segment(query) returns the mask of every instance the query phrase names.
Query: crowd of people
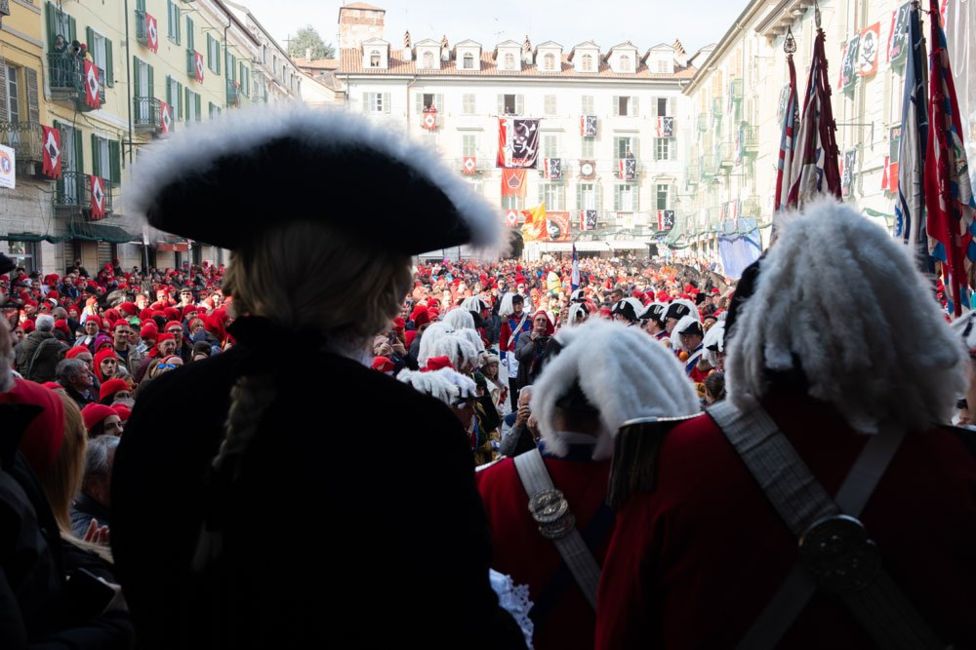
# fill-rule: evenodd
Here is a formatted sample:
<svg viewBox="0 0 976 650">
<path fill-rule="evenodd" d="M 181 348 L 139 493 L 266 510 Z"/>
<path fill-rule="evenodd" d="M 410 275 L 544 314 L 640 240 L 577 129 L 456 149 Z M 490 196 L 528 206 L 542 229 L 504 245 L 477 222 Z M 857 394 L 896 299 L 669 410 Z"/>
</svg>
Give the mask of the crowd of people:
<svg viewBox="0 0 976 650">
<path fill-rule="evenodd" d="M 231 249 L 231 263 L 144 271 L 107 264 L 92 276 L 78 260 L 61 274 L 28 273 L 10 263 L 0 266 L 0 613 L 0 648 L 279 648 L 341 643 L 350 647 L 498 648 L 777 647 L 976 647 L 971 581 L 976 571 L 976 440 L 968 430 L 968 401 L 976 399 L 976 328 L 971 314 L 949 326 L 934 293 L 901 246 L 850 209 L 828 201 L 782 223 L 776 244 L 736 282 L 722 276 L 708 260 L 635 257 L 525 260 L 485 257 L 417 262 L 420 252 L 468 243 L 490 250 L 501 236 L 497 215 L 448 174 L 432 170 L 423 150 L 343 114 L 291 113 L 256 125 L 235 117 L 213 133 L 174 139 L 145 162 L 141 206 L 153 227 Z M 264 215 L 261 204 L 235 207 L 234 187 L 285 172 L 311 183 L 319 174 L 342 179 L 351 196 L 364 179 L 384 177 L 388 185 L 374 209 L 381 220 L 404 202 L 425 207 L 428 223 L 351 221 L 327 215 L 235 223 L 244 214 Z M 307 199 L 297 192 L 278 214 L 308 215 Z"/>
</svg>

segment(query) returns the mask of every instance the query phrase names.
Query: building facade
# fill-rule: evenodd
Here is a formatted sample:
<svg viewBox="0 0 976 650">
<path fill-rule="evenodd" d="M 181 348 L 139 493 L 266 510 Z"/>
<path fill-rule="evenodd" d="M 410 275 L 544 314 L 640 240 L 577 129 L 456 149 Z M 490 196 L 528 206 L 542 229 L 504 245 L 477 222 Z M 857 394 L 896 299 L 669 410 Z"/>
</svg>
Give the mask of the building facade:
<svg viewBox="0 0 976 650">
<path fill-rule="evenodd" d="M 533 45 L 508 41 L 489 46 L 465 39 L 451 46 L 446 38 L 412 41 L 408 33 L 401 47 L 395 47 L 383 36 L 383 9 L 357 2 L 339 9 L 339 64 L 334 74 L 344 87 L 346 108 L 402 130 L 436 148 L 459 175 L 464 175 L 476 190 L 511 216 L 544 203 L 548 215 L 559 214 L 570 231 L 529 245 L 529 252 L 568 251 L 575 240 L 578 249 L 604 252 L 625 247 L 645 250 L 661 233 L 658 216 L 677 209 L 686 166 L 683 154 L 691 128 L 679 119 L 689 98 L 681 92 L 693 75 L 679 44 L 641 48 L 628 41 L 606 49 L 591 41 L 568 47 L 550 40 Z M 499 117 L 539 118 L 539 151 L 536 169 L 528 169 L 519 192 L 503 188 L 503 172 L 495 166 L 499 147 Z"/>
<path fill-rule="evenodd" d="M 689 142 L 685 192 L 689 199 L 678 213 L 674 241 L 700 252 L 715 252 L 719 234 L 747 230 L 757 225 L 767 244 L 772 223 L 781 127 L 789 79 L 784 43 L 789 32 L 797 42 L 794 60 L 800 104 L 806 91 L 816 29 L 814 0 L 752 0 L 719 42 L 702 55 L 705 60 L 694 62 L 699 70 L 685 90 L 689 101 L 683 119 L 698 126 Z M 894 204 L 897 198 L 897 170 L 906 52 L 905 41 L 900 38 L 899 20 L 910 3 L 900 0 L 822 0 L 819 4 L 824 33 L 833 111 L 842 172 L 843 200 L 856 206 L 867 217 L 890 229 L 894 227 Z M 976 59 L 966 35 L 976 34 L 976 13 L 970 3 L 946 2 L 947 31 L 962 112 L 968 119 L 967 147 L 976 154 L 973 90 L 976 84 L 972 79 Z"/>
<path fill-rule="evenodd" d="M 4 77 L 0 119 L 0 142 L 17 142 L 17 189 L 0 189 L 0 241 L 31 270 L 59 273 L 76 258 L 88 269 L 96 269 L 116 258 L 126 268 L 137 266 L 173 267 L 188 261 L 222 262 L 222 251 L 173 238 L 145 227 L 141 221 L 126 213 L 126 195 L 132 165 L 146 146 L 169 133 L 218 117 L 224 110 L 284 97 L 287 84 L 274 93 L 265 91 L 259 23 L 246 10 L 243 15 L 219 0 L 108 0 L 99 4 L 13 0 L 0 30 Z M 43 172 L 44 146 L 54 153 L 60 172 Z M 299 98 L 297 81 L 290 96 Z"/>
</svg>

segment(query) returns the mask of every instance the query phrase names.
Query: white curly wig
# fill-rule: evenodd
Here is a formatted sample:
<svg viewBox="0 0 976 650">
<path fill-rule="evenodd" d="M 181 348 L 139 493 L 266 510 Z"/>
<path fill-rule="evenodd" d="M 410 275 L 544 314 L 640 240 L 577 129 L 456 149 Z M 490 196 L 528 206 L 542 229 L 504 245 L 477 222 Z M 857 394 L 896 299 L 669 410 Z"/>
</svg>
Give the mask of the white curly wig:
<svg viewBox="0 0 976 650">
<path fill-rule="evenodd" d="M 641 330 L 602 319 L 591 319 L 581 325 L 560 330 L 555 339 L 565 347 L 546 365 L 533 385 L 531 408 L 538 421 L 540 431 L 548 451 L 563 457 L 568 451 L 568 444 L 553 426 L 557 400 L 566 394 L 577 381 L 585 397 L 600 413 L 602 430 L 594 450 L 594 459 L 608 458 L 612 452 L 612 438 L 624 422 L 639 417 L 671 417 L 693 415 L 701 409 L 695 389 L 673 354 Z"/>
<path fill-rule="evenodd" d="M 418 361 L 422 367 L 425 365 L 427 360 L 432 356 L 440 356 L 432 351 L 437 341 L 442 337 L 454 333 L 454 328 L 444 321 L 438 321 L 431 323 L 421 335 L 418 352 Z"/>
<path fill-rule="evenodd" d="M 447 324 L 454 330 L 468 329 L 475 330 L 475 322 L 471 313 L 462 307 L 456 307 L 443 316 L 443 322 Z"/>
<path fill-rule="evenodd" d="M 454 405 L 459 399 L 476 397 L 477 391 L 477 386 L 473 380 L 464 375 L 449 368 L 443 368 L 435 371 L 426 372 L 403 370 L 397 375 L 397 380 L 409 385 L 419 392 L 429 395 L 450 406 Z"/>
<path fill-rule="evenodd" d="M 794 369 L 794 360 L 800 364 L 812 397 L 834 404 L 853 428 L 874 433 L 881 421 L 896 423 L 910 430 L 925 430 L 937 422 L 949 422 L 956 401 L 966 390 L 963 347 L 959 337 L 951 331 L 926 279 L 915 269 L 909 249 L 849 207 L 827 199 L 810 206 L 804 214 L 785 221 L 778 240 L 761 264 L 755 292 L 743 305 L 728 343 L 727 374 L 728 398 L 740 408 L 748 408 L 768 392 L 767 370 L 782 371 Z"/>
</svg>

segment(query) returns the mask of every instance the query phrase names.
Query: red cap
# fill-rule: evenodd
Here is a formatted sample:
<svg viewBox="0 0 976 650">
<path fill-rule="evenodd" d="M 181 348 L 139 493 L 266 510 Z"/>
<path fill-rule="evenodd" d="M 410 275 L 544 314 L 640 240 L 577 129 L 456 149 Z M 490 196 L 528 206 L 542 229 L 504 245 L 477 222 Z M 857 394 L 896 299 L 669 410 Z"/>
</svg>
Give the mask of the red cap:
<svg viewBox="0 0 976 650">
<path fill-rule="evenodd" d="M 56 459 L 63 439 L 64 427 L 64 407 L 59 395 L 37 383 L 15 377 L 14 387 L 9 391 L 0 394 L 0 403 L 9 404 L 22 404 L 38 406 L 43 409 L 28 425 L 21 439 L 20 448 L 33 469 L 39 473 L 47 470 Z"/>
<path fill-rule="evenodd" d="M 65 358 L 69 359 L 73 359 L 78 355 L 85 352 L 89 352 L 88 348 L 84 346 L 75 346 L 68 350 L 65 354 Z"/>
<path fill-rule="evenodd" d="M 395 364 L 388 357 L 382 356 L 378 356 L 373 359 L 371 366 L 373 369 L 384 373 L 393 371 L 395 368 Z"/>
<path fill-rule="evenodd" d="M 110 416 L 119 414 L 113 407 L 97 403 L 91 403 L 82 408 L 82 415 L 85 425 L 89 432 L 98 424 Z"/>
<path fill-rule="evenodd" d="M 108 397 L 113 395 L 118 392 L 130 390 L 129 384 L 124 380 L 116 378 L 112 378 L 101 385 L 99 395 L 99 401 L 104 400 Z"/>
<path fill-rule="evenodd" d="M 429 357 L 425 371 L 433 371 L 445 368 L 454 368 L 448 356 L 439 356 L 435 357 Z"/>
</svg>

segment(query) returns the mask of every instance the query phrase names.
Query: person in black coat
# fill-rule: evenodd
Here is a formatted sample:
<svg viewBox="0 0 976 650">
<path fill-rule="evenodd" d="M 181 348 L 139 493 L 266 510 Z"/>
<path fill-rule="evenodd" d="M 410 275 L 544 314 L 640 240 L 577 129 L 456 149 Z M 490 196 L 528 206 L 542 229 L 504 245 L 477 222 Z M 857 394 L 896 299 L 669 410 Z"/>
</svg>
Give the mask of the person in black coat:
<svg viewBox="0 0 976 650">
<path fill-rule="evenodd" d="M 237 343 L 230 351 L 159 376 L 140 394 L 116 455 L 112 486 L 112 544 L 118 572 L 142 648 L 280 648 L 323 647 L 522 648 L 525 642 L 514 620 L 501 609 L 489 583 L 489 533 L 473 476 L 473 462 L 466 434 L 448 407 L 362 365 L 372 337 L 387 328 L 410 284 L 410 254 L 464 243 L 492 244 L 501 229 L 493 209 L 474 196 L 429 152 L 344 113 L 295 111 L 256 118 L 233 116 L 211 132 L 170 140 L 141 171 L 148 184 L 139 203 L 154 227 L 233 250 L 225 281 L 238 316 L 228 328 Z M 324 209 L 312 192 L 241 192 L 241 187 L 320 187 L 324 178 L 359 204 L 355 220 L 340 209 Z M 182 404 L 180 418 L 172 418 L 173 404 Z"/>
</svg>

